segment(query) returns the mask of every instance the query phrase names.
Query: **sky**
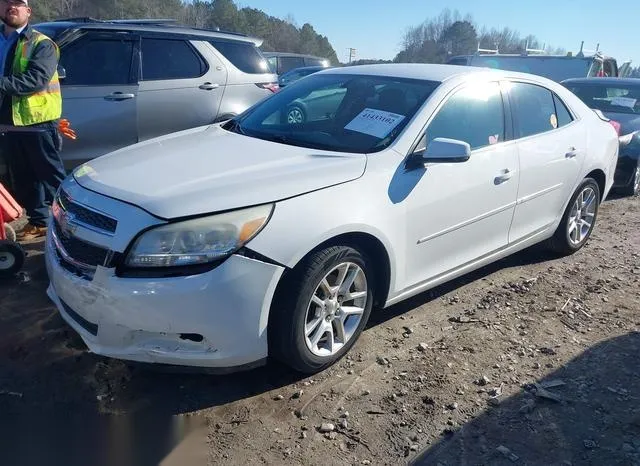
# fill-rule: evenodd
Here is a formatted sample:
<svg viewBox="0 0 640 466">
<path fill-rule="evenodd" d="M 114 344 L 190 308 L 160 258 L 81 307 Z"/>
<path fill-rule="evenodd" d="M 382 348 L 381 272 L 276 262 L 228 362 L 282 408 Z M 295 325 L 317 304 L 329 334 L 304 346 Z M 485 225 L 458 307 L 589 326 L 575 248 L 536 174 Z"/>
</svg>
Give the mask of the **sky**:
<svg viewBox="0 0 640 466">
<path fill-rule="evenodd" d="M 309 21 L 317 32 L 328 37 L 341 62 L 348 62 L 349 48 L 356 48 L 356 59 L 374 58 L 392 59 L 400 49 L 403 35 L 407 28 L 421 23 L 426 19 L 439 15 L 443 9 L 458 10 L 463 16 L 469 12 L 480 26 L 501 28 L 508 27 L 519 31 L 523 37 L 529 34 L 536 35 L 541 42 L 575 52 L 579 50 L 581 41 L 585 41 L 585 50 L 595 50 L 598 43 L 602 52 L 616 58 L 619 65 L 631 58 L 635 67 L 640 65 L 640 35 L 638 19 L 640 15 L 640 0 L 519 0 L 314 0 L 241 0 L 236 2 L 241 8 L 246 6 L 260 9 L 270 15 L 283 18 L 291 15 L 299 27 Z"/>
</svg>

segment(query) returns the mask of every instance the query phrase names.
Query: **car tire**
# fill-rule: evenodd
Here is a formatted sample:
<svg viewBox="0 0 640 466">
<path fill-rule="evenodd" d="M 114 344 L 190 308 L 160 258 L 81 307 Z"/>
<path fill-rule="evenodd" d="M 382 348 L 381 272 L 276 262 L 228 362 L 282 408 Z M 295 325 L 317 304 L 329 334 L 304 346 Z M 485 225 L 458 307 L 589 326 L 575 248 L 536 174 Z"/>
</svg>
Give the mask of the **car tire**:
<svg viewBox="0 0 640 466">
<path fill-rule="evenodd" d="M 311 254 L 285 278 L 272 307 L 269 324 L 269 349 L 270 355 L 296 370 L 308 374 L 317 373 L 332 365 L 346 354 L 357 340 L 367 323 L 372 309 L 375 282 L 370 261 L 367 256 L 353 248 L 345 246 L 332 246 Z M 342 278 L 342 289 L 338 284 Z"/>
<path fill-rule="evenodd" d="M 12 241 L 0 240 L 0 278 L 7 278 L 16 274 L 22 267 L 24 265 L 25 255 L 24 251 L 20 245 Z"/>
<path fill-rule="evenodd" d="M 634 172 L 633 176 L 628 185 L 620 190 L 620 193 L 625 196 L 637 196 L 640 192 L 640 160 L 639 160 Z"/>
<path fill-rule="evenodd" d="M 591 178 L 586 178 L 575 191 L 566 208 L 561 221 L 552 238 L 549 240 L 548 245 L 551 250 L 561 255 L 570 255 L 581 249 L 588 240 L 595 226 L 597 218 L 601 197 L 600 188 L 596 181 Z"/>
<path fill-rule="evenodd" d="M 294 105 L 289 107 L 287 111 L 286 118 L 287 124 L 300 124 L 305 123 L 306 119 L 306 113 L 304 109 L 298 105 Z"/>
</svg>

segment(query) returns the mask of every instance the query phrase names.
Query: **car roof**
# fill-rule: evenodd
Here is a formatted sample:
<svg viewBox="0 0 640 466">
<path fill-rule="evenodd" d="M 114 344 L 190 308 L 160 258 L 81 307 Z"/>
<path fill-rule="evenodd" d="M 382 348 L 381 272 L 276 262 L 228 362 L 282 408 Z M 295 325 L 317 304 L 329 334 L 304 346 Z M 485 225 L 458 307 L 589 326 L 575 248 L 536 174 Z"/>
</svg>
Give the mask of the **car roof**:
<svg viewBox="0 0 640 466">
<path fill-rule="evenodd" d="M 573 78 L 565 80 L 560 83 L 564 84 L 571 83 L 580 84 L 621 85 L 640 86 L 640 79 L 636 78 L 629 78 L 607 77 L 592 77 L 590 78 Z"/>
<path fill-rule="evenodd" d="M 294 53 L 282 52 L 271 52 L 263 51 L 262 54 L 266 57 L 278 57 L 282 56 L 297 57 L 315 58 L 317 59 L 326 60 L 326 58 L 321 57 L 313 55 L 305 54 Z"/>
<path fill-rule="evenodd" d="M 60 29 L 104 30 L 117 31 L 121 31 L 161 33 L 173 35 L 194 36 L 210 38 L 228 39 L 237 41 L 250 42 L 259 47 L 262 43 L 262 39 L 234 32 L 209 30 L 180 25 L 172 20 L 110 20 L 106 21 L 82 18 L 75 20 L 64 20 L 38 23 L 33 25 L 36 30 L 39 26 Z"/>
<path fill-rule="evenodd" d="M 480 67 L 474 67 L 440 64 L 392 63 L 394 64 L 380 64 L 347 66 L 338 68 L 331 68 L 318 72 L 321 73 L 352 74 L 395 77 L 402 78 L 428 80 L 441 82 L 456 77 L 490 74 L 498 79 L 503 78 L 507 79 L 518 78 L 537 81 L 541 83 L 553 83 L 546 78 L 540 76 L 509 71 Z"/>
<path fill-rule="evenodd" d="M 287 73 L 302 71 L 309 70 L 309 71 L 318 70 L 318 71 L 322 70 L 331 69 L 323 66 L 309 66 L 307 67 L 300 67 L 294 68 L 286 72 Z"/>
</svg>

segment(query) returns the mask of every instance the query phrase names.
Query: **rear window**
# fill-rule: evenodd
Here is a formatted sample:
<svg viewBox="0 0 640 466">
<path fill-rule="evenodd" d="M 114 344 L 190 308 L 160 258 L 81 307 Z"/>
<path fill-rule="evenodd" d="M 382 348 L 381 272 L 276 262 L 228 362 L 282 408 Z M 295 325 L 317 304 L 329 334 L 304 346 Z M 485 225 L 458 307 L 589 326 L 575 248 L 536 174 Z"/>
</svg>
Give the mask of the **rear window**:
<svg viewBox="0 0 640 466">
<path fill-rule="evenodd" d="M 243 72 L 253 74 L 263 74 L 271 72 L 270 68 L 265 59 L 255 46 L 251 43 L 235 41 L 212 40 L 211 43 L 218 51 L 238 69 Z"/>
<path fill-rule="evenodd" d="M 592 59 L 586 58 L 573 58 L 542 56 L 531 57 L 482 55 L 473 57 L 471 64 L 477 66 L 532 74 L 545 77 L 554 81 L 559 82 L 565 79 L 587 77 L 592 63 Z"/>
<path fill-rule="evenodd" d="M 610 85 L 600 85 L 588 83 L 568 83 L 564 85 L 576 95 L 588 106 L 593 109 L 597 109 L 605 112 L 629 114 L 640 114 L 640 86 Z"/>
<path fill-rule="evenodd" d="M 289 56 L 280 56 L 279 59 L 279 72 L 284 73 L 293 69 L 303 67 L 305 66 L 304 59 L 303 57 Z"/>
<path fill-rule="evenodd" d="M 308 57 L 306 58 L 305 59 L 305 65 L 308 66 L 319 66 L 323 67 L 327 66 L 327 61 L 323 59 L 317 58 L 312 58 Z"/>
</svg>

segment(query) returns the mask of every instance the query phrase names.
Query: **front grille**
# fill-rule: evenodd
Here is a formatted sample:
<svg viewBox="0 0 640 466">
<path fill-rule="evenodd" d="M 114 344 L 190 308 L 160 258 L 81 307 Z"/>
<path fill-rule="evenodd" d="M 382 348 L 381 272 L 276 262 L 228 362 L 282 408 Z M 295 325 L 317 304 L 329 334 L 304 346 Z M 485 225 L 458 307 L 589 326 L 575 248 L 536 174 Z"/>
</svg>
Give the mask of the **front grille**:
<svg viewBox="0 0 640 466">
<path fill-rule="evenodd" d="M 90 244 L 82 240 L 71 235 L 66 237 L 56 220 L 55 219 L 54 224 L 55 233 L 58 240 L 67 255 L 72 259 L 84 265 L 95 267 L 99 265 L 104 265 L 108 254 L 108 250 L 104 248 Z"/>
<path fill-rule="evenodd" d="M 73 215 L 75 221 L 80 222 L 84 224 L 109 233 L 115 233 L 118 222 L 114 219 L 84 207 L 81 205 L 74 202 L 64 190 L 60 190 L 60 193 L 57 199 L 57 201 L 61 208 Z"/>
</svg>

